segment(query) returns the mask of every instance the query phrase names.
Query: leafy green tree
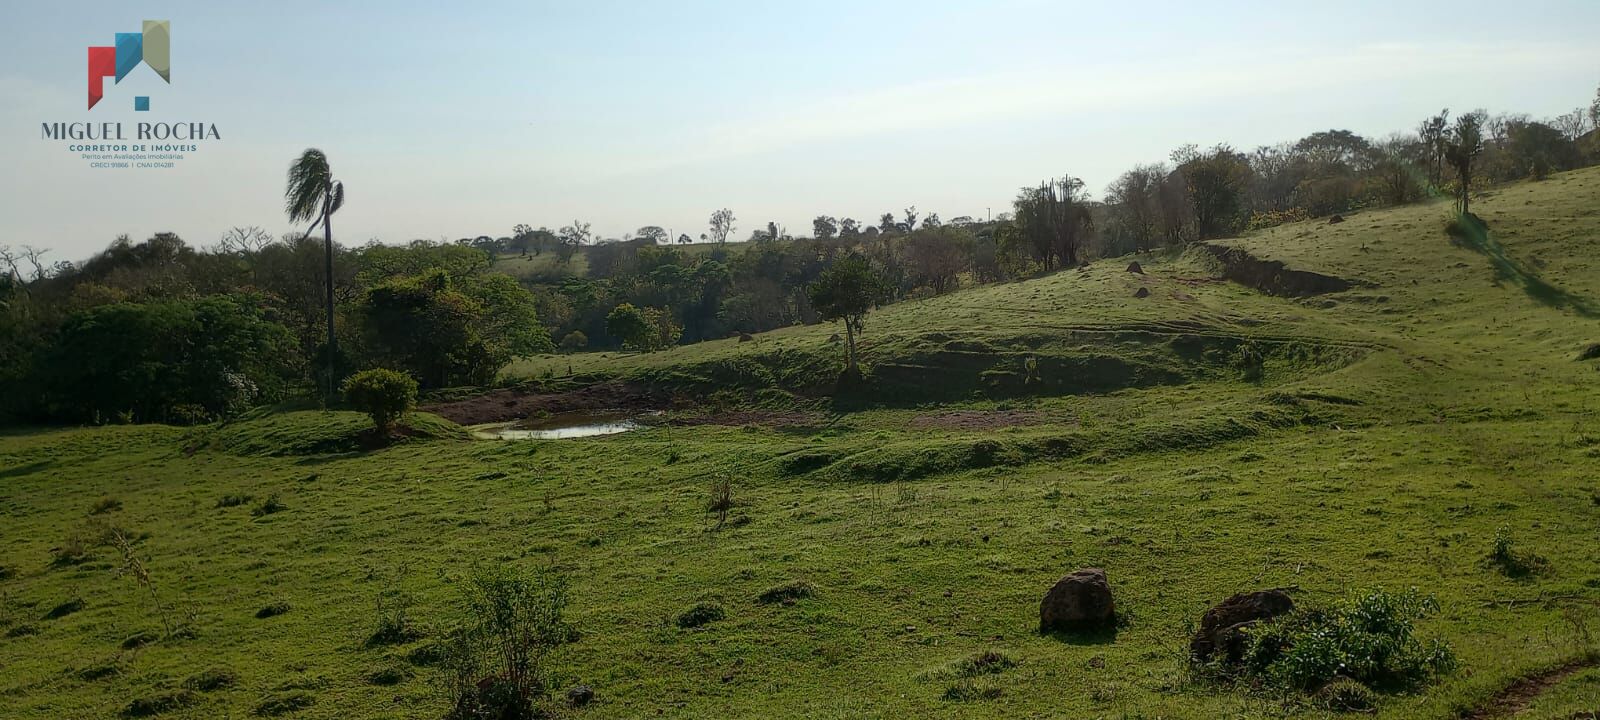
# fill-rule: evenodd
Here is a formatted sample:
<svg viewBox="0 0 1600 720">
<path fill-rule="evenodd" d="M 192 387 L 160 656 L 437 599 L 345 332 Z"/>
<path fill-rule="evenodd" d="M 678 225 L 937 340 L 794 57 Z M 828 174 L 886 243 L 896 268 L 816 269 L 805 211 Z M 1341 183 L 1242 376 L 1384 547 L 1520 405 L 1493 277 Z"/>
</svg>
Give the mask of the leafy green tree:
<svg viewBox="0 0 1600 720">
<path fill-rule="evenodd" d="M 1418 134 L 1425 150 L 1430 187 L 1436 188 L 1442 183 L 1449 132 L 1449 109 L 1444 109 L 1438 114 L 1427 118 L 1419 125 Z"/>
<path fill-rule="evenodd" d="M 362 305 L 360 317 L 366 354 L 376 364 L 401 369 L 422 381 L 426 387 L 488 384 L 512 355 L 503 345 L 493 344 L 483 334 L 485 309 L 479 301 L 460 291 L 445 273 L 435 271 L 421 276 L 392 280 L 370 288 Z"/>
<path fill-rule="evenodd" d="M 1577 146 L 1560 130 L 1545 123 L 1529 121 L 1509 123 L 1508 132 L 1509 140 L 1506 151 L 1512 161 L 1513 171 L 1520 177 L 1543 179 L 1552 171 L 1569 169 L 1578 165 L 1579 161 Z"/>
<path fill-rule="evenodd" d="M 1458 209 L 1461 215 L 1469 215 L 1470 192 L 1474 163 L 1484 148 L 1482 129 L 1484 115 L 1480 111 L 1459 115 L 1455 124 L 1450 130 L 1445 155 L 1448 162 L 1457 174 Z"/>
<path fill-rule="evenodd" d="M 588 341 L 586 335 L 580 331 L 575 330 L 563 337 L 560 344 L 561 349 L 570 352 L 578 352 L 587 347 Z"/>
<path fill-rule="evenodd" d="M 1173 159 L 1179 163 L 1178 171 L 1184 179 L 1192 207 L 1197 232 L 1201 240 L 1228 236 L 1240 229 L 1245 213 L 1245 191 L 1248 186 L 1251 172 L 1248 160 L 1227 145 L 1219 145 L 1204 153 L 1192 152 L 1188 156 L 1178 155 Z"/>
<path fill-rule="evenodd" d="M 663 245 L 668 243 L 670 239 L 669 233 L 664 229 L 659 226 L 650 225 L 641 227 L 636 232 L 636 237 L 640 238 L 654 245 Z"/>
<path fill-rule="evenodd" d="M 1597 87 L 1595 99 L 1592 102 L 1588 110 L 1591 126 L 1596 128 L 1600 128 L 1600 87 Z"/>
<path fill-rule="evenodd" d="M 1088 206 L 1088 200 L 1082 180 L 1068 176 L 1047 180 L 1035 188 L 1025 188 L 1014 202 L 1015 224 L 1027 242 L 1033 256 L 1048 270 L 1055 268 L 1058 262 L 1063 266 L 1071 267 L 1078 264 L 1087 240 L 1094 228 L 1094 222 Z"/>
<path fill-rule="evenodd" d="M 864 320 L 869 311 L 889 297 L 892 289 L 887 281 L 861 256 L 852 254 L 839 259 L 819 276 L 806 290 L 811 305 L 821 319 L 829 321 L 843 320 L 846 330 L 846 374 L 859 375 L 856 338 L 864 329 Z"/>
<path fill-rule="evenodd" d="M 713 212 L 709 220 L 711 241 L 720 244 L 725 243 L 734 230 L 735 215 L 731 210 L 724 208 Z"/>
<path fill-rule="evenodd" d="M 820 240 L 829 240 L 835 237 L 838 233 L 838 222 L 834 217 L 823 215 L 819 215 L 813 221 L 813 238 Z"/>
<path fill-rule="evenodd" d="M 320 223 L 324 231 L 325 249 L 324 271 L 326 306 L 325 315 L 327 334 L 327 391 L 331 396 L 335 379 L 338 351 L 335 330 L 334 281 L 334 250 L 331 235 L 331 216 L 342 207 L 345 197 L 343 183 L 334 179 L 327 158 L 323 152 L 315 148 L 305 150 L 289 169 L 286 193 L 286 211 L 290 221 L 296 223 L 315 220 L 304 235 L 309 236 Z"/>
<path fill-rule="evenodd" d="M 48 413 L 53 417 L 92 422 L 105 422 L 121 418 L 133 421 L 190 421 L 224 416 L 279 396 L 292 364 L 293 337 L 282 326 L 267 320 L 254 298 L 214 296 L 193 300 L 171 300 L 148 303 L 112 303 L 77 312 L 66 320 L 39 366 Z"/>
<path fill-rule="evenodd" d="M 629 303 L 622 303 L 611 310 L 606 319 L 606 327 L 607 333 L 621 342 L 625 347 L 641 351 L 649 350 L 651 346 L 651 338 L 654 328 L 648 316 L 640 309 Z"/>
<path fill-rule="evenodd" d="M 476 318 L 476 329 L 487 341 L 514 356 L 525 356 L 553 352 L 554 346 L 549 331 L 540 321 L 537 301 L 533 294 L 508 275 L 493 273 L 469 278 L 458 283 L 463 293 L 477 302 L 482 309 L 482 314 Z"/>
<path fill-rule="evenodd" d="M 385 435 L 416 405 L 418 384 L 411 376 L 394 370 L 375 368 L 353 374 L 344 381 L 342 388 L 347 403 L 370 416 L 378 433 Z"/>
<path fill-rule="evenodd" d="M 677 344 L 682 335 L 683 329 L 669 309 L 656 307 L 647 307 L 642 309 L 646 319 L 650 326 L 651 332 L 648 336 L 651 350 L 656 350 L 669 348 Z"/>
</svg>

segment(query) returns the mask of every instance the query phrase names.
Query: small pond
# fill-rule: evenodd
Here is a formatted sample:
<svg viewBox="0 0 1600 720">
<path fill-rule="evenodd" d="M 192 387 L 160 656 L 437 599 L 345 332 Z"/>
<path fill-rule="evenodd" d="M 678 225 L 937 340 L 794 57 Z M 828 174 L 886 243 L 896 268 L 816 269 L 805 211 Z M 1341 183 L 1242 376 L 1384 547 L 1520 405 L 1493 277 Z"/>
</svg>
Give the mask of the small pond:
<svg viewBox="0 0 1600 720">
<path fill-rule="evenodd" d="M 471 429 L 477 437 L 487 439 L 516 440 L 542 440 L 578 438 L 616 434 L 640 429 L 647 427 L 638 421 L 640 415 L 636 412 L 608 410 L 585 410 L 558 413 L 538 418 L 531 418 L 510 422 L 476 426 Z"/>
</svg>

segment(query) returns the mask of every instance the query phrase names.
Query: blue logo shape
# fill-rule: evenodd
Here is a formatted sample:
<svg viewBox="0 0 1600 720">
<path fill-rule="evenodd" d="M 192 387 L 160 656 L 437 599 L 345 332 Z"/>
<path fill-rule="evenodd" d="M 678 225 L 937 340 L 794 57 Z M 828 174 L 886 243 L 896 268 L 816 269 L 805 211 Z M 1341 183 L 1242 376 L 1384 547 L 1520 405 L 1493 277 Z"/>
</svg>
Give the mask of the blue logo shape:
<svg viewBox="0 0 1600 720">
<path fill-rule="evenodd" d="M 115 58 L 116 68 L 115 81 L 119 82 L 130 72 L 143 61 L 143 33 L 116 33 L 115 50 Z"/>
</svg>

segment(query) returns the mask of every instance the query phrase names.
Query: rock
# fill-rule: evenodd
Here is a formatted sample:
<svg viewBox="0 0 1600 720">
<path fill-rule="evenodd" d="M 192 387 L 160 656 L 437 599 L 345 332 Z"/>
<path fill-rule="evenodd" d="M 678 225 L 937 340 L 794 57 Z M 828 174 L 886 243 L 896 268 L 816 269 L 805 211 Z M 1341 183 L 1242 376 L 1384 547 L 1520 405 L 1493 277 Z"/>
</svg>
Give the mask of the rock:
<svg viewBox="0 0 1600 720">
<path fill-rule="evenodd" d="M 566 696 L 570 705 L 574 707 L 581 707 L 590 703 L 594 698 L 594 690 L 590 687 L 586 685 L 578 685 L 568 690 Z"/>
<path fill-rule="evenodd" d="M 753 336 L 747 333 L 740 332 L 738 340 L 739 343 L 749 342 L 754 340 Z"/>
<path fill-rule="evenodd" d="M 1126 270 L 1128 273 L 1145 274 L 1140 264 L 1136 261 L 1129 264 Z"/>
<path fill-rule="evenodd" d="M 1190 649 L 1191 658 L 1198 662 L 1208 662 L 1221 650 L 1229 663 L 1237 662 L 1242 648 L 1242 631 L 1256 623 L 1283 615 L 1293 610 L 1294 602 L 1284 591 L 1273 589 L 1236 594 L 1206 612 L 1201 620 L 1200 627 L 1192 639 Z"/>
<path fill-rule="evenodd" d="M 841 335 L 834 333 L 829 337 L 828 342 L 832 344 L 836 344 L 842 341 Z"/>
<path fill-rule="evenodd" d="M 1150 295 L 1149 288 L 1141 287 L 1135 293 L 1134 297 L 1139 298 L 1145 298 Z"/>
<path fill-rule="evenodd" d="M 1334 214 L 1329 218 L 1328 224 L 1338 224 L 1344 222 L 1345 218 L 1338 214 Z"/>
<path fill-rule="evenodd" d="M 1115 608 L 1113 597 L 1104 570 L 1096 568 L 1088 568 L 1078 570 L 1061 578 L 1045 595 L 1040 606 L 1040 632 L 1059 630 L 1076 630 L 1091 629 L 1108 625 L 1114 620 Z"/>
</svg>

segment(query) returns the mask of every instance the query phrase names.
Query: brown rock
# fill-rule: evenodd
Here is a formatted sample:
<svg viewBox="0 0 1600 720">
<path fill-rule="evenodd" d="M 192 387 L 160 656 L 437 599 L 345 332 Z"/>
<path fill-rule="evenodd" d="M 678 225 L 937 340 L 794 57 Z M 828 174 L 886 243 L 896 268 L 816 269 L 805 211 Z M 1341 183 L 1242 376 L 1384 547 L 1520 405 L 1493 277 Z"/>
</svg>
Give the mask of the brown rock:
<svg viewBox="0 0 1600 720">
<path fill-rule="evenodd" d="M 1139 298 L 1145 298 L 1150 295 L 1150 291 L 1144 287 L 1140 287 L 1135 293 L 1134 297 Z"/>
<path fill-rule="evenodd" d="M 754 340 L 753 336 L 747 333 L 740 332 L 738 342 L 742 343 L 749 342 Z"/>
<path fill-rule="evenodd" d="M 1237 662 L 1242 651 L 1243 630 L 1259 622 L 1283 615 L 1293 610 L 1293 600 L 1283 591 L 1274 589 L 1236 594 L 1206 612 L 1201 621 L 1200 627 L 1192 639 L 1190 650 L 1191 658 L 1199 662 L 1209 662 L 1220 650 L 1229 662 Z"/>
<path fill-rule="evenodd" d="M 1140 264 L 1136 261 L 1129 264 L 1126 270 L 1130 273 L 1145 274 Z"/>
<path fill-rule="evenodd" d="M 1328 224 L 1338 224 L 1343 222 L 1346 220 L 1340 215 L 1336 214 L 1330 217 Z"/>
<path fill-rule="evenodd" d="M 1040 606 L 1040 632 L 1059 630 L 1076 630 L 1091 629 L 1108 625 L 1114 620 L 1115 608 L 1113 597 L 1104 570 L 1096 568 L 1088 568 L 1078 570 L 1061 578 L 1046 594 Z"/>
</svg>

